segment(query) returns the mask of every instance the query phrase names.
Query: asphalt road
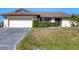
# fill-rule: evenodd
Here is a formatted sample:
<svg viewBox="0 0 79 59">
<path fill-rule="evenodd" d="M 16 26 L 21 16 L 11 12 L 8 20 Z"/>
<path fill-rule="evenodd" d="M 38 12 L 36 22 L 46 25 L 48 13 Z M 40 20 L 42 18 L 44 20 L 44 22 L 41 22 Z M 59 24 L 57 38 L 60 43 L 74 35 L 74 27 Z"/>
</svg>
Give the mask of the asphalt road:
<svg viewBox="0 0 79 59">
<path fill-rule="evenodd" d="M 20 41 L 24 36 L 27 32 L 31 30 L 30 28 L 4 28 L 0 29 L 0 50 L 15 50 L 16 48 L 17 43 L 21 42 Z"/>
</svg>

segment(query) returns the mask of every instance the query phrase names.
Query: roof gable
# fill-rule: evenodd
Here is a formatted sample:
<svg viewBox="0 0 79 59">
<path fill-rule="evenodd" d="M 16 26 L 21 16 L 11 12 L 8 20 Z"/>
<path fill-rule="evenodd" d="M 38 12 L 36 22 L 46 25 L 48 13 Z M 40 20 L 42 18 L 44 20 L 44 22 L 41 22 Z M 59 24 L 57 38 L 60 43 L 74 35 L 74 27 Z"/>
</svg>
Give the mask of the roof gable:
<svg viewBox="0 0 79 59">
<path fill-rule="evenodd" d="M 27 10 L 22 8 L 15 11 L 16 12 L 30 12 Z"/>
</svg>

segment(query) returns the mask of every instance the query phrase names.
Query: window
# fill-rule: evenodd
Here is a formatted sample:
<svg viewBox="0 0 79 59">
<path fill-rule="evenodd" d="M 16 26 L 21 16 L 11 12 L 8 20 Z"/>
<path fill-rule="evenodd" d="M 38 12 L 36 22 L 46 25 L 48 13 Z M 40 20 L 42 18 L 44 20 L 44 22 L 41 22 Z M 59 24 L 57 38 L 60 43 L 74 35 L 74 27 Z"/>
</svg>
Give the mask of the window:
<svg viewBox="0 0 79 59">
<path fill-rule="evenodd" d="M 61 18 L 55 18 L 55 22 L 61 22 Z"/>
<path fill-rule="evenodd" d="M 44 18 L 44 21 L 49 21 L 47 22 L 51 21 L 51 18 Z"/>
</svg>

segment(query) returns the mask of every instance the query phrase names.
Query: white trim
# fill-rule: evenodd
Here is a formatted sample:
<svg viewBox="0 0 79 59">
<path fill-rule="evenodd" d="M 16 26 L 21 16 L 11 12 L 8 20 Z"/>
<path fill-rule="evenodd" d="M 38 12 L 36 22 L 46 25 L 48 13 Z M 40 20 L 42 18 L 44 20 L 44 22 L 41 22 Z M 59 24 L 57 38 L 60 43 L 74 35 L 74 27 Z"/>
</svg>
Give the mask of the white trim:
<svg viewBox="0 0 79 59">
<path fill-rule="evenodd" d="M 8 19 L 4 19 L 4 28 L 8 27 Z"/>
</svg>

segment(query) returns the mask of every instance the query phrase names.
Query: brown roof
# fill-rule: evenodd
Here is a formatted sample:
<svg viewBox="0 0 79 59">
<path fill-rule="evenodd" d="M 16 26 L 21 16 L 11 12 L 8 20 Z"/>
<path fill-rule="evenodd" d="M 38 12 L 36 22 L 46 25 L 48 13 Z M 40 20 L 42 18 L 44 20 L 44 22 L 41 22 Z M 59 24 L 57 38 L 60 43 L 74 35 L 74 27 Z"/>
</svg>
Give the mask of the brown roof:
<svg viewBox="0 0 79 59">
<path fill-rule="evenodd" d="M 41 17 L 69 17 L 71 15 L 61 12 L 36 12 L 36 14 L 40 14 Z"/>
<path fill-rule="evenodd" d="M 24 12 L 22 11 L 27 12 L 28 12 L 30 11 L 22 8 L 15 11 L 16 12 Z"/>
<path fill-rule="evenodd" d="M 22 9 L 18 9 L 20 10 L 17 10 L 14 12 L 3 14 L 0 15 L 6 16 L 10 16 L 14 15 L 12 16 L 17 15 L 34 15 L 35 16 L 40 15 L 42 17 L 69 17 L 71 15 L 61 12 L 31 12 L 27 10 Z"/>
</svg>

